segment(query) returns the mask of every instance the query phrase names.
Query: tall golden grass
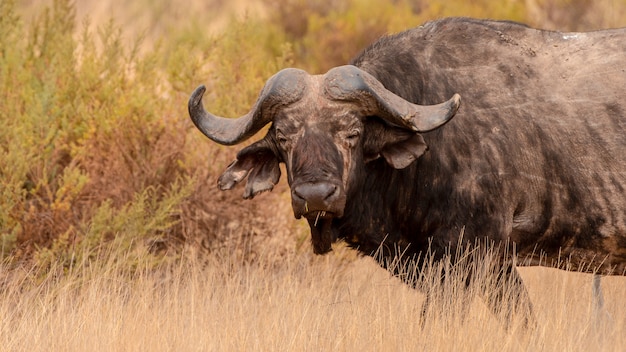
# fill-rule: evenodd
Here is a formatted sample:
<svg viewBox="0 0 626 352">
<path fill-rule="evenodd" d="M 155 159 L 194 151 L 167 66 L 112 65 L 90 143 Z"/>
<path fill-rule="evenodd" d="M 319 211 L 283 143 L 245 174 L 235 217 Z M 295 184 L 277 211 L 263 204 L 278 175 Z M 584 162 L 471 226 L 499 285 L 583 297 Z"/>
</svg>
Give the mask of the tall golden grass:
<svg viewBox="0 0 626 352">
<path fill-rule="evenodd" d="M 626 347 L 626 310 L 623 279 L 604 279 L 605 310 L 596 315 L 591 304 L 591 276 L 587 274 L 565 273 L 548 269 L 523 269 L 522 273 L 534 303 L 537 325 L 527 330 L 523 327 L 521 317 L 515 315 L 508 331 L 475 294 L 477 287 L 470 286 L 469 293 L 456 289 L 464 283 L 463 270 L 453 273 L 451 285 L 438 284 L 430 277 L 424 278 L 425 289 L 445 293 L 436 298 L 424 324 L 420 323 L 420 310 L 425 295 L 408 287 L 382 270 L 369 258 L 359 258 L 339 248 L 340 254 L 321 257 L 303 254 L 277 258 L 266 256 L 254 263 L 244 263 L 224 253 L 199 260 L 188 259 L 156 270 L 150 268 L 126 275 L 114 262 L 80 269 L 63 275 L 49 274 L 39 283 L 29 283 L 27 273 L 16 273 L 3 278 L 0 299 L 0 344 L 4 351 L 403 351 L 623 351 Z M 467 308 L 463 304 L 470 304 L 467 315 L 458 314 Z"/>
<path fill-rule="evenodd" d="M 456 268 L 444 284 L 429 270 L 420 279 L 421 288 L 435 297 L 422 326 L 420 318 L 424 294 L 407 286 L 378 267 L 371 258 L 361 258 L 341 246 L 324 258 L 310 254 L 307 225 L 293 221 L 284 181 L 273 192 L 244 203 L 237 191 L 221 194 L 213 186 L 218 175 L 233 157 L 235 150 L 211 145 L 190 125 L 185 106 L 189 92 L 200 83 L 209 85 L 212 111 L 232 116 L 246 112 L 267 77 L 284 66 L 298 66 L 314 72 L 342 63 L 380 35 L 414 26 L 436 17 L 458 15 L 519 20 L 534 26 L 562 30 L 582 30 L 626 26 L 626 0 L 471 0 L 426 1 L 316 0 L 259 1 L 155 1 L 38 0 L 17 3 L 19 17 L 7 9 L 14 1 L 0 0 L 0 123 L 0 256 L 0 351 L 320 351 L 626 351 L 626 278 L 603 278 L 605 307 L 596 313 L 591 297 L 591 276 L 542 268 L 520 269 L 534 304 L 537 325 L 525 330 L 522 316 L 514 316 L 508 330 L 480 299 L 480 282 L 462 291 L 466 268 Z M 481 282 L 494 281 L 487 270 Z"/>
</svg>

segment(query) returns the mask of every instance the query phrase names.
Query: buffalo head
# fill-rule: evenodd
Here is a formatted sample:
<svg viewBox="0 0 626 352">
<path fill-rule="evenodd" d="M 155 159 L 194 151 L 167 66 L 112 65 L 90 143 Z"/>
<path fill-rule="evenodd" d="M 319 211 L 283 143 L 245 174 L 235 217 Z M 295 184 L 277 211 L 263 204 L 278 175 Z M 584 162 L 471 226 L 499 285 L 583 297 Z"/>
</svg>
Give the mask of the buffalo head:
<svg viewBox="0 0 626 352">
<path fill-rule="evenodd" d="M 260 192 L 271 190 L 280 178 L 280 162 L 286 165 L 291 194 L 293 211 L 296 218 L 306 217 L 310 225 L 314 251 L 319 254 L 328 252 L 334 239 L 331 227 L 333 219 L 343 217 L 346 203 L 358 184 L 354 179 L 368 162 L 382 157 L 391 167 L 399 169 L 407 167 L 426 151 L 427 147 L 420 133 L 438 128 L 451 119 L 459 108 L 460 98 L 456 93 L 450 100 L 438 105 L 422 106 L 411 103 L 388 90 L 372 75 L 354 66 L 343 66 L 332 69 L 324 75 L 310 75 L 304 71 L 290 68 L 282 70 L 268 80 L 250 112 L 236 119 L 219 117 L 205 111 L 201 102 L 206 87 L 200 86 L 191 95 L 188 106 L 190 115 L 197 128 L 211 140 L 224 145 L 232 145 L 242 142 L 272 121 L 271 126 L 264 138 L 242 149 L 235 160 L 218 179 L 219 189 L 227 190 L 248 177 L 243 198 L 252 198 Z"/>
</svg>

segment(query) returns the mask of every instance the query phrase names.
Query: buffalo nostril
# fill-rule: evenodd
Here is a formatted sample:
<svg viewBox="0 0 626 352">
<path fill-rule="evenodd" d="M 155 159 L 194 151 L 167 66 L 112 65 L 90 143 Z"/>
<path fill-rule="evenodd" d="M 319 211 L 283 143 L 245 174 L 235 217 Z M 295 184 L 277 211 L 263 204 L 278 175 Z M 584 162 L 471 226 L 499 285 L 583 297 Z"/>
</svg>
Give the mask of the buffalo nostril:
<svg viewBox="0 0 626 352">
<path fill-rule="evenodd" d="M 338 190 L 338 188 L 337 186 L 333 186 L 330 190 L 327 195 L 324 199 L 327 200 L 331 198 L 333 198 L 334 195 L 337 194 Z"/>
<path fill-rule="evenodd" d="M 338 193 L 339 189 L 336 185 L 329 183 L 305 183 L 293 188 L 293 195 L 306 202 L 308 207 L 312 209 L 326 209 Z"/>
</svg>

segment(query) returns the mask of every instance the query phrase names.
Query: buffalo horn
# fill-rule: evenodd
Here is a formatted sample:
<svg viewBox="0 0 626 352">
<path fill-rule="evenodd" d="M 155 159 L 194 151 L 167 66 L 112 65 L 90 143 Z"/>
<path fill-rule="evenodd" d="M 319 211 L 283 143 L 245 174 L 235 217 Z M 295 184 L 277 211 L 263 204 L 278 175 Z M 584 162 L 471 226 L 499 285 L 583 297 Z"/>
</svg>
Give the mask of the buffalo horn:
<svg viewBox="0 0 626 352">
<path fill-rule="evenodd" d="M 234 119 L 217 116 L 206 111 L 202 103 L 202 98 L 206 90 L 204 85 L 198 86 L 191 95 L 188 104 L 188 110 L 191 118 L 195 125 L 205 136 L 222 145 L 233 145 L 241 142 L 252 136 L 272 120 L 274 113 L 278 107 L 288 105 L 300 99 L 306 86 L 305 76 L 309 75 L 304 71 L 291 68 L 281 70 L 268 80 L 251 110 L 245 115 Z"/>
<path fill-rule="evenodd" d="M 370 74 L 354 66 L 348 65 L 332 69 L 325 74 L 325 92 L 334 99 L 354 102 L 365 109 L 365 113 L 381 117 L 391 124 L 410 129 L 417 132 L 427 132 L 442 126 L 454 116 L 460 105 L 460 96 L 456 94 L 446 102 L 435 105 L 420 105 L 414 104 L 386 89 L 383 84 Z"/>
</svg>

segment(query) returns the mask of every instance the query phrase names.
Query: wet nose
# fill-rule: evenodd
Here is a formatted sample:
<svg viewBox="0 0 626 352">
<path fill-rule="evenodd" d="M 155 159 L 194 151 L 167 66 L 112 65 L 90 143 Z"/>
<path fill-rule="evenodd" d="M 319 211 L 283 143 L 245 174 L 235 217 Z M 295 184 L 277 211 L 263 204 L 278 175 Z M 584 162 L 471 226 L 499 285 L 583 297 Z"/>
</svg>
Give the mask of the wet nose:
<svg viewBox="0 0 626 352">
<path fill-rule="evenodd" d="M 310 211 L 323 210 L 328 210 L 331 205 L 338 195 L 339 191 L 338 187 L 330 183 L 322 182 L 315 183 L 305 183 L 294 187 L 293 192 L 294 201 L 303 204 L 304 209 L 303 213 L 306 213 Z"/>
</svg>

